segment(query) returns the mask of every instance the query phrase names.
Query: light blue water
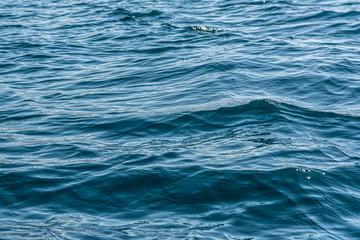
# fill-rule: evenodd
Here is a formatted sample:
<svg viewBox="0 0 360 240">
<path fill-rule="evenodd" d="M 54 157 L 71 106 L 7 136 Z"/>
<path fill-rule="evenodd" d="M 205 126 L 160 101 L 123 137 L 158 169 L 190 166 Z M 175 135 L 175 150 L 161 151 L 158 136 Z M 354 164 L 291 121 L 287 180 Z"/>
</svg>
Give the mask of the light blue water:
<svg viewBox="0 0 360 240">
<path fill-rule="evenodd" d="M 360 239 L 360 30 L 360 2 L 353 0 L 335 1 L 331 0 L 203 1 L 178 0 L 174 1 L 103 1 L 99 0 L 33 1 L 0 1 L 0 239 Z"/>
</svg>

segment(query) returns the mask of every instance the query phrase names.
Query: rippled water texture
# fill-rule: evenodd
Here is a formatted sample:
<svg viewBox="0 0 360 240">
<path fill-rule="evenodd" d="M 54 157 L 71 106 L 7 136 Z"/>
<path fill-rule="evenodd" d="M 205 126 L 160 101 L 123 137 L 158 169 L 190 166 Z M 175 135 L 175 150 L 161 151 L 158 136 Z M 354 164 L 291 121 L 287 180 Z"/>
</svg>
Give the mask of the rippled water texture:
<svg viewBox="0 0 360 240">
<path fill-rule="evenodd" d="M 356 0 L 229 0 L 207 1 L 181 0 L 170 1 L 160 0 L 108 1 L 92 0 L 0 1 L 0 239 L 360 239 L 360 2 Z"/>
</svg>

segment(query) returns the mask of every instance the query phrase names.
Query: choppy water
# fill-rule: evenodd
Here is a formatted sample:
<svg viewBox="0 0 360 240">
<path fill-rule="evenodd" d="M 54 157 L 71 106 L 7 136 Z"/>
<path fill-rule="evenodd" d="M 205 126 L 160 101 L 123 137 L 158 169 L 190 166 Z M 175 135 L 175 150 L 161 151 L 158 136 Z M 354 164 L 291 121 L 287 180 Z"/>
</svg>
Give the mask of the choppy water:
<svg viewBox="0 0 360 240">
<path fill-rule="evenodd" d="M 0 1 L 0 239 L 360 239 L 360 2 L 356 0 L 243 0 L 195 1 L 191 0 L 115 1 L 86 0 L 42 1 Z"/>
</svg>

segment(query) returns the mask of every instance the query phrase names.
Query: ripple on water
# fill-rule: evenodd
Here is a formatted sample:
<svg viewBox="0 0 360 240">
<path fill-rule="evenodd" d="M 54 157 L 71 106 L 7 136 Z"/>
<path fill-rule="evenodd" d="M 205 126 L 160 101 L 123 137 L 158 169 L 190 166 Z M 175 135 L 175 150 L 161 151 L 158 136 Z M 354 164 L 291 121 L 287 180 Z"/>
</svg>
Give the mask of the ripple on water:
<svg viewBox="0 0 360 240">
<path fill-rule="evenodd" d="M 150 239 L 286 239 L 290 238 L 313 239 L 359 239 L 359 168 L 360 136 L 358 36 L 359 2 L 351 0 L 340 1 L 297 1 L 293 0 L 251 1 L 156 1 L 31 1 L 20 0 L 13 2 L 0 2 L 0 228 L 2 239 L 112 239 L 127 238 Z"/>
</svg>

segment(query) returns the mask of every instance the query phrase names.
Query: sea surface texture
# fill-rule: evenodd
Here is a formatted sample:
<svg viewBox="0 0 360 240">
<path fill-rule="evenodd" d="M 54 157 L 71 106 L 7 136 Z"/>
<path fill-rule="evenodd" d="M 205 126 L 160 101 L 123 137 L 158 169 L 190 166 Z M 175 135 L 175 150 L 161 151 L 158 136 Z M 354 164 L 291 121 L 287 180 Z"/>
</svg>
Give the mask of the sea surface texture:
<svg viewBox="0 0 360 240">
<path fill-rule="evenodd" d="M 146 0 L 119 1 L 91 0 L 2 0 L 0 4 L 0 239 L 321 239 L 360 239 L 360 0 L 355 0 Z"/>
</svg>

